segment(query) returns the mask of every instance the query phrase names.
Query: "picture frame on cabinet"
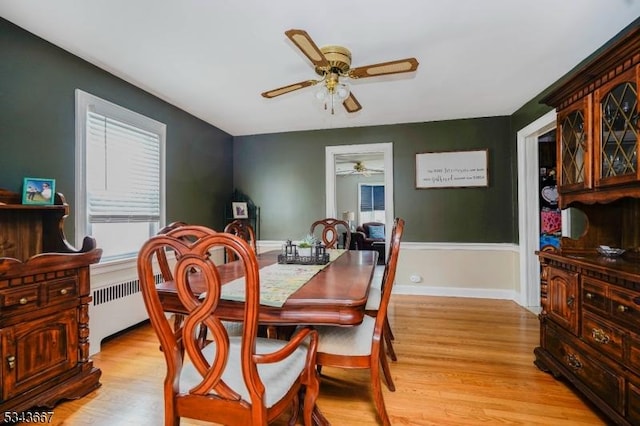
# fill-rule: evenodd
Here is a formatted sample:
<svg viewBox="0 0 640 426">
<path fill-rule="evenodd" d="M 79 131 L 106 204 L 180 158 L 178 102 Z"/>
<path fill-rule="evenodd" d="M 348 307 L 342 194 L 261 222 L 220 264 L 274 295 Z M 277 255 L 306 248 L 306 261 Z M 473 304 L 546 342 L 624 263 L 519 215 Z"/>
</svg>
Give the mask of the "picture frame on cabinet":
<svg viewBox="0 0 640 426">
<path fill-rule="evenodd" d="M 23 181 L 22 200 L 22 204 L 27 205 L 50 205 L 54 203 L 55 185 L 55 179 L 45 178 L 24 177 Z"/>
<path fill-rule="evenodd" d="M 248 214 L 248 209 L 247 202 L 232 202 L 233 218 L 236 219 L 246 219 L 250 216 Z"/>
</svg>

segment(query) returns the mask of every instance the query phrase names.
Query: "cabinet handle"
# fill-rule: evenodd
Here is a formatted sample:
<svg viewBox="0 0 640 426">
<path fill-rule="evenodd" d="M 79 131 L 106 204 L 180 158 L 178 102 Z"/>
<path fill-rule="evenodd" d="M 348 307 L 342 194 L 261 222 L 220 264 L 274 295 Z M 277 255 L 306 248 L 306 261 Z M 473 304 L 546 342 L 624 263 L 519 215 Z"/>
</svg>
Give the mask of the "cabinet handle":
<svg viewBox="0 0 640 426">
<path fill-rule="evenodd" d="M 588 292 L 587 294 L 586 292 L 586 299 L 592 300 L 594 297 L 594 295 L 593 294 Z"/>
<path fill-rule="evenodd" d="M 11 370 L 15 368 L 15 356 L 11 356 L 13 355 L 7 357 L 8 366 Z"/>
<path fill-rule="evenodd" d="M 594 329 L 596 328 L 592 329 L 592 336 L 594 340 L 598 343 L 602 344 L 606 344 L 610 342 L 610 337 L 601 329 Z"/>
<path fill-rule="evenodd" d="M 623 305 L 619 305 L 617 308 L 617 311 L 623 313 L 628 311 L 629 309 L 629 308 Z"/>
<path fill-rule="evenodd" d="M 574 303 L 575 299 L 575 297 L 573 296 L 571 296 L 567 298 L 566 304 L 570 307 L 572 307 Z"/>
<path fill-rule="evenodd" d="M 22 305 L 24 305 L 28 303 L 28 299 L 25 297 L 24 297 L 20 299 L 19 302 Z"/>
<path fill-rule="evenodd" d="M 66 295 L 68 292 L 69 291 L 65 288 L 64 288 L 60 290 L 60 294 L 62 295 Z"/>
<path fill-rule="evenodd" d="M 577 356 L 573 354 L 567 354 L 567 359 L 569 366 L 575 370 L 582 368 L 582 364 L 579 360 Z"/>
</svg>

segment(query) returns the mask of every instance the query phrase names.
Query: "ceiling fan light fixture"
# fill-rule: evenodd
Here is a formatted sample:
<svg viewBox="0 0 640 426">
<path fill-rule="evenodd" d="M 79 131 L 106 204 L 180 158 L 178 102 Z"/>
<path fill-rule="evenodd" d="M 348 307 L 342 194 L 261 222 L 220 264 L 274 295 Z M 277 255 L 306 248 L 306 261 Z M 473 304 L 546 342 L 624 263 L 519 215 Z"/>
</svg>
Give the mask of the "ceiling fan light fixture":
<svg viewBox="0 0 640 426">
<path fill-rule="evenodd" d="M 344 101 L 349 95 L 350 91 L 349 85 L 346 83 L 340 83 L 337 87 L 335 91 L 337 96 L 340 101 Z"/>
<path fill-rule="evenodd" d="M 340 104 L 348 98 L 350 94 L 350 88 L 348 83 L 339 80 L 340 75 L 335 72 L 328 72 L 321 81 L 322 84 L 315 94 L 316 99 L 320 101 L 323 105 L 324 109 L 330 111 L 332 115 L 335 114 L 335 108 L 337 104 Z"/>
</svg>

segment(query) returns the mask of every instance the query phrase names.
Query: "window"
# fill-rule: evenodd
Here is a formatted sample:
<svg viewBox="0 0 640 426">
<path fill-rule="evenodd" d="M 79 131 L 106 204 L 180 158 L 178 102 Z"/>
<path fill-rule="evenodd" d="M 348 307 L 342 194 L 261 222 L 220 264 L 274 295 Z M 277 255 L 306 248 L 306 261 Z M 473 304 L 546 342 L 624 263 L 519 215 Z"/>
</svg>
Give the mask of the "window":
<svg viewBox="0 0 640 426">
<path fill-rule="evenodd" d="M 79 247 L 85 235 L 92 235 L 103 250 L 102 261 L 135 257 L 142 244 L 159 230 L 164 221 L 164 153 L 166 125 L 82 91 L 76 89 L 76 243 Z"/>
<path fill-rule="evenodd" d="M 359 184 L 359 222 L 360 224 L 368 222 L 385 222 L 385 201 L 384 184 Z"/>
</svg>

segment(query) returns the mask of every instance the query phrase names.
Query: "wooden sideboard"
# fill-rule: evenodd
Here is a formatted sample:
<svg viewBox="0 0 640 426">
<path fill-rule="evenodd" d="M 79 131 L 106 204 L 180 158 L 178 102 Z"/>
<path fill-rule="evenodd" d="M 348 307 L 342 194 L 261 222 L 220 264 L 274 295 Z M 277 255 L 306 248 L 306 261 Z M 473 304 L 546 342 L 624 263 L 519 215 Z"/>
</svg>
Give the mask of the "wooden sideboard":
<svg viewBox="0 0 640 426">
<path fill-rule="evenodd" d="M 55 194 L 54 205 L 22 205 L 18 194 L 0 188 L 0 412 L 19 413 L 34 407 L 53 407 L 59 400 L 79 398 L 99 386 L 100 370 L 94 367 L 89 357 L 89 323 L 88 306 L 91 299 L 89 265 L 98 262 L 102 253 L 93 238 L 85 237 L 82 248 L 77 250 L 67 243 L 63 230 L 63 222 L 70 210 L 61 193 Z"/>
<path fill-rule="evenodd" d="M 575 208 L 583 212 L 586 218 L 586 230 L 575 239 L 563 237 L 558 252 L 538 252 L 541 264 L 541 284 L 540 345 L 534 351 L 538 367 L 570 382 L 614 423 L 621 425 L 640 425 L 640 170 L 638 158 L 640 130 L 638 92 L 640 85 L 640 28 L 636 25 L 617 37 L 616 41 L 544 99 L 545 103 L 557 108 L 557 156 L 559 204 L 561 208 Z M 621 257 L 604 257 L 597 250 L 600 245 L 626 249 Z"/>
<path fill-rule="evenodd" d="M 639 425 L 640 419 L 640 264 L 622 259 L 610 259 L 595 255 L 568 255 L 540 252 L 542 267 L 542 296 L 543 312 L 540 316 L 541 326 L 541 345 L 534 350 L 537 366 L 543 370 L 552 372 L 556 377 L 563 376 L 594 403 L 605 414 L 617 424 L 626 425 Z"/>
</svg>

